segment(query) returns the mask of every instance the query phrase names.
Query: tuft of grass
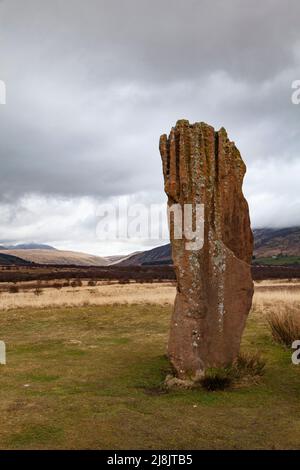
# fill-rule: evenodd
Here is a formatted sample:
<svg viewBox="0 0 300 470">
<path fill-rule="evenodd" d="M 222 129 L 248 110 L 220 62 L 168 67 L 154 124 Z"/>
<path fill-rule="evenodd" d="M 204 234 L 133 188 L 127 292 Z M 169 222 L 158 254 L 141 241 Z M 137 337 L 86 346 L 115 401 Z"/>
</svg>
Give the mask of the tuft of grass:
<svg viewBox="0 0 300 470">
<path fill-rule="evenodd" d="M 224 390 L 229 387 L 232 383 L 232 379 L 230 376 L 229 371 L 225 368 L 210 368 L 206 370 L 204 377 L 200 381 L 201 386 L 208 391 L 213 391 Z"/>
<path fill-rule="evenodd" d="M 285 346 L 290 347 L 294 341 L 300 339 L 300 318 L 299 313 L 292 309 L 287 307 L 279 313 L 272 313 L 268 315 L 267 320 L 269 325 L 271 329 L 272 336 L 275 341 Z"/>
<path fill-rule="evenodd" d="M 258 353 L 245 352 L 240 354 L 231 366 L 222 368 L 211 368 L 207 369 L 204 376 L 200 381 L 201 386 L 208 391 L 224 390 L 230 387 L 235 382 L 242 382 L 250 378 L 263 376 L 266 363 L 265 362 Z"/>
<path fill-rule="evenodd" d="M 264 374 L 265 368 L 266 363 L 259 353 L 255 353 L 243 352 L 245 353 L 240 353 L 238 357 L 234 362 L 230 369 L 231 376 L 236 379 L 244 378 L 248 376 L 255 377 L 261 376 Z"/>
</svg>

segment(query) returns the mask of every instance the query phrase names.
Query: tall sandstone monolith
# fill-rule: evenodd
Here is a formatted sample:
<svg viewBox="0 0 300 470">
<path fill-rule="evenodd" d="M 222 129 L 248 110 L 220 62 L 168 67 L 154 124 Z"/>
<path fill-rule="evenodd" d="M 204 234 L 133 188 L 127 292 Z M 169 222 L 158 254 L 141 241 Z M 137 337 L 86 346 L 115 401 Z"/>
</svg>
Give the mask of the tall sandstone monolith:
<svg viewBox="0 0 300 470">
<path fill-rule="evenodd" d="M 218 131 L 203 122 L 191 124 L 186 120 L 179 120 L 168 136 L 163 134 L 160 139 L 160 152 L 162 157 L 165 187 L 169 208 L 175 204 L 182 208 L 187 204 L 204 204 L 204 218 L 203 246 L 198 249 L 187 249 L 187 240 L 185 236 L 181 239 L 174 237 L 174 221 L 170 225 L 172 256 L 177 278 L 177 292 L 172 319 L 168 349 L 169 357 L 179 379 L 197 381 L 208 367 L 221 367 L 231 364 L 239 353 L 241 338 L 252 302 L 253 288 L 250 266 L 253 248 L 253 237 L 250 225 L 248 204 L 242 193 L 242 186 L 246 167 L 235 144 L 228 139 L 226 131 L 223 127 Z"/>
</svg>

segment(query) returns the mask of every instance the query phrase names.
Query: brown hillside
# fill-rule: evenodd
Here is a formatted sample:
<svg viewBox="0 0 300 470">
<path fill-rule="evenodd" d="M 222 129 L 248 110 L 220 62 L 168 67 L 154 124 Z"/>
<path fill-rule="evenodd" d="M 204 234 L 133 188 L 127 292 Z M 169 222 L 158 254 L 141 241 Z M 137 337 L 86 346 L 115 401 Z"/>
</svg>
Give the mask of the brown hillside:
<svg viewBox="0 0 300 470">
<path fill-rule="evenodd" d="M 17 249 L 15 250 L 5 250 L 0 252 L 6 255 L 10 255 L 18 257 L 28 261 L 40 264 L 51 264 L 86 266 L 105 266 L 109 264 L 107 260 L 101 257 L 88 254 L 84 253 L 69 251 L 54 250 L 36 249 L 31 250 L 29 249 Z"/>
</svg>

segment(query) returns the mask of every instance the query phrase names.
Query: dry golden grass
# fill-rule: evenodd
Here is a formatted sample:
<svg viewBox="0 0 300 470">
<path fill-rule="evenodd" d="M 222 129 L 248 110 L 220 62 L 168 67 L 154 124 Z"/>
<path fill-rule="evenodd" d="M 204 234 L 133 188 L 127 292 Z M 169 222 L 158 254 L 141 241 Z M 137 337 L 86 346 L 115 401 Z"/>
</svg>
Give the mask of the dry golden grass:
<svg viewBox="0 0 300 470">
<path fill-rule="evenodd" d="M 266 318 L 274 340 L 290 348 L 293 341 L 300 338 L 300 285 L 299 280 L 285 281 L 276 280 L 274 281 L 265 281 L 257 285 L 253 306 L 253 310 L 258 312 Z"/>
<path fill-rule="evenodd" d="M 289 309 L 287 306 L 284 311 L 280 311 L 276 313 L 269 314 L 268 318 L 268 322 L 272 333 L 273 339 L 277 342 L 289 348 L 292 346 L 293 342 L 300 339 L 300 312 L 293 309 Z"/>
<path fill-rule="evenodd" d="M 150 303 L 162 305 L 167 304 L 173 304 L 175 295 L 175 287 L 171 283 L 143 284 L 134 283 L 122 285 L 123 284 L 98 285 L 94 287 L 88 287 L 86 281 L 83 286 L 74 288 L 68 287 L 58 289 L 41 287 L 42 291 L 40 295 L 36 295 L 35 289 L 22 289 L 17 293 L 1 292 L 0 297 L 0 310 L 6 310 L 31 307 L 36 308 L 61 307 L 75 307 L 104 305 L 121 304 L 141 304 Z"/>
<path fill-rule="evenodd" d="M 35 308 L 62 307 L 75 307 L 120 304 L 133 304 L 150 303 L 162 305 L 173 304 L 176 292 L 175 283 L 136 283 L 122 284 L 114 283 L 110 284 L 104 283 L 99 283 L 95 286 L 88 286 L 88 281 L 84 281 L 82 287 L 65 287 L 58 289 L 51 287 L 47 287 L 47 282 L 41 285 L 42 292 L 36 296 L 36 282 L 25 282 L 16 284 L 19 289 L 17 293 L 9 292 L 11 286 L 16 286 L 11 283 L 2 283 L 0 294 L 0 309 L 5 310 L 31 307 Z M 300 314 L 300 280 L 268 280 L 255 283 L 255 291 L 252 310 L 253 314 L 267 315 L 273 312 L 284 312 L 286 308 L 294 310 Z"/>
<path fill-rule="evenodd" d="M 300 285 L 299 280 L 289 282 L 286 280 L 279 281 L 273 280 L 271 281 L 264 281 L 255 285 L 255 292 L 253 300 L 253 311 L 258 311 L 262 314 L 284 313 L 286 310 L 293 311 L 300 315 Z"/>
<path fill-rule="evenodd" d="M 278 304 L 282 303 L 291 305 L 292 304 L 300 304 L 300 285 L 298 289 L 282 289 L 274 290 L 276 289 L 271 290 L 265 289 L 267 290 L 261 290 L 256 287 L 253 301 L 253 305 L 265 306 L 266 307 L 271 304 Z"/>
<path fill-rule="evenodd" d="M 274 280 L 270 281 L 263 281 L 256 284 L 251 317 L 254 317 L 255 321 L 262 326 L 266 324 L 271 334 L 272 334 L 273 340 L 291 349 L 292 341 L 300 338 L 300 285 L 299 280 Z"/>
<path fill-rule="evenodd" d="M 255 281 L 255 286 L 260 289 L 264 289 L 268 288 L 272 289 L 273 288 L 280 288 L 280 289 L 284 288 L 288 288 L 288 289 L 292 288 L 296 289 L 299 288 L 300 290 L 300 279 L 270 279 L 272 280 L 267 280 Z"/>
</svg>

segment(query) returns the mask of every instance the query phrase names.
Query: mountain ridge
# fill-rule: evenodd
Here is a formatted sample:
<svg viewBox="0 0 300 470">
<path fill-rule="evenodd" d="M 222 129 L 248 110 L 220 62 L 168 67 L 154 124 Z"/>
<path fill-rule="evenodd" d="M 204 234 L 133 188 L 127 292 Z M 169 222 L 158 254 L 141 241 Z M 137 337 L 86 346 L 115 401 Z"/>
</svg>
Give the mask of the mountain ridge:
<svg viewBox="0 0 300 470">
<path fill-rule="evenodd" d="M 276 229 L 271 228 L 253 229 L 254 239 L 254 258 L 262 258 L 282 256 L 300 256 L 300 227 L 295 227 Z M 143 252 L 129 255 L 118 263 L 117 264 L 121 266 L 127 266 L 157 264 L 172 264 L 170 243 Z"/>
<path fill-rule="evenodd" d="M 104 257 L 73 251 L 59 250 L 49 245 L 33 243 L 31 243 L 13 245 L 12 247 L 0 245 L 0 255 L 6 255 L 12 257 L 10 260 L 7 258 L 2 258 L 3 264 L 12 263 L 14 258 L 17 265 L 31 263 L 50 265 L 104 266 L 131 266 L 154 265 L 172 264 L 170 243 L 149 250 L 136 252 L 123 256 L 114 255 Z M 276 229 L 272 228 L 268 228 L 254 229 L 254 256 L 256 259 L 278 257 L 300 257 L 300 227 L 297 226 L 293 227 Z"/>
</svg>

